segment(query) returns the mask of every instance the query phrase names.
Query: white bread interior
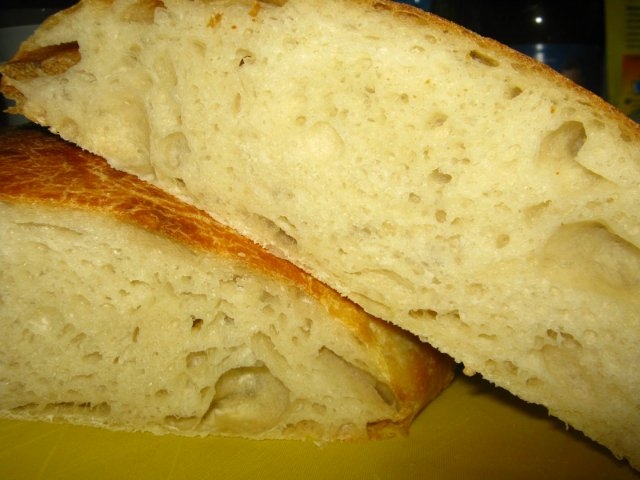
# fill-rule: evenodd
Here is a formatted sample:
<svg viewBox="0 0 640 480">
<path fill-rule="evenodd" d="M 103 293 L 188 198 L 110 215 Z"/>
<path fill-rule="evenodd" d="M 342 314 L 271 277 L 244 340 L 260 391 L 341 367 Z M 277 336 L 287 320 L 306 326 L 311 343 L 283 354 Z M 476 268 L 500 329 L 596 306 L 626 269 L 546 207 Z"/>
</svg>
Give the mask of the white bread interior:
<svg viewBox="0 0 640 480">
<path fill-rule="evenodd" d="M 553 414 L 640 467 L 640 162 L 640 129 L 605 102 L 547 68 L 496 43 L 410 7 L 381 0 L 197 1 L 87 1 L 45 23 L 4 69 L 3 91 L 17 100 L 16 110 L 72 141 L 197 206 L 326 282 L 373 314 L 406 328 L 493 382 L 528 401 L 545 404 Z M 51 56 L 53 45 L 65 52 Z"/>
<path fill-rule="evenodd" d="M 287 262 L 279 260 L 194 209 L 131 176 L 116 176 L 104 162 L 49 134 L 28 131 L 12 137 L 0 136 L 0 401 L 0 417 L 64 421 L 110 428 L 190 435 L 218 435 L 257 438 L 311 439 L 319 442 L 379 438 L 405 434 L 414 416 L 448 384 L 454 374 L 451 360 L 404 331 L 372 317 Z"/>
</svg>

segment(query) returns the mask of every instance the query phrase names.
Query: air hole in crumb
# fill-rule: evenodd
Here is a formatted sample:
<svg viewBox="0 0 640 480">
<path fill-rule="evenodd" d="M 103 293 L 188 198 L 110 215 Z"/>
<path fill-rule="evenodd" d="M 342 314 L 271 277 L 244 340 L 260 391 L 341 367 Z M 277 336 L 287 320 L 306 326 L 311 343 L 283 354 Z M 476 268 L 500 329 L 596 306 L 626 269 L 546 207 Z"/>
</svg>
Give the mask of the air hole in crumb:
<svg viewBox="0 0 640 480">
<path fill-rule="evenodd" d="M 231 109 L 232 113 L 236 115 L 239 114 L 242 108 L 242 97 L 240 93 L 236 93 L 234 97 L 231 105 Z"/>
<path fill-rule="evenodd" d="M 449 183 L 452 179 L 452 176 L 448 174 L 444 173 L 438 169 L 434 169 L 429 176 L 434 182 L 441 184 L 445 184 Z"/>
<path fill-rule="evenodd" d="M 462 321 L 460 314 L 458 310 L 453 310 L 439 315 L 443 320 L 456 322 L 460 323 L 461 326 L 468 327 L 468 326 L 469 325 Z"/>
<path fill-rule="evenodd" d="M 500 234 L 496 239 L 496 247 L 499 249 L 503 248 L 509 244 L 510 240 L 510 236 L 507 234 Z"/>
<path fill-rule="evenodd" d="M 222 324 L 225 325 L 230 326 L 235 324 L 235 319 L 225 314 L 223 314 L 222 319 Z"/>
<path fill-rule="evenodd" d="M 133 343 L 137 343 L 139 337 L 140 329 L 139 327 L 136 327 L 133 332 L 132 335 L 132 341 Z"/>
<path fill-rule="evenodd" d="M 161 156 L 168 169 L 172 170 L 176 170 L 188 156 L 191 152 L 188 140 L 187 140 L 183 132 L 174 132 L 162 138 L 158 141 L 157 155 Z"/>
<path fill-rule="evenodd" d="M 61 336 L 69 335 L 73 333 L 75 331 L 75 327 L 72 324 L 66 323 L 63 328 L 62 331 Z"/>
<path fill-rule="evenodd" d="M 251 51 L 244 49 L 238 49 L 236 52 L 236 56 L 239 68 L 241 67 L 255 63 L 255 55 Z"/>
<path fill-rule="evenodd" d="M 272 220 L 260 215 L 255 215 L 255 219 L 260 223 L 265 231 L 269 233 L 276 243 L 291 248 L 297 246 L 297 239 L 288 233 Z M 293 229 L 293 227 L 286 217 L 279 217 L 280 221 Z"/>
<path fill-rule="evenodd" d="M 432 320 L 436 319 L 438 314 L 437 311 L 430 309 L 413 309 L 409 311 L 409 316 L 412 318 L 417 319 Z"/>
<path fill-rule="evenodd" d="M 428 123 L 427 127 L 430 128 L 436 128 L 441 126 L 447 121 L 448 117 L 446 114 L 439 112 L 434 114 L 433 114 L 429 120 L 428 119 Z"/>
<path fill-rule="evenodd" d="M 577 161 L 578 155 L 587 139 L 587 134 L 582 122 L 576 121 L 566 121 L 556 129 L 549 132 L 542 138 L 537 156 L 537 161 L 541 164 L 546 166 L 557 177 L 562 174 L 564 175 L 575 174 L 568 177 L 567 181 L 574 183 L 576 179 L 575 173 L 580 173 L 583 179 L 601 179 L 600 175 L 586 167 Z"/>
<path fill-rule="evenodd" d="M 397 408 L 397 400 L 396 396 L 393 392 L 389 385 L 383 382 L 378 381 L 375 385 L 375 389 L 378 394 L 387 405 L 392 406 Z"/>
<path fill-rule="evenodd" d="M 566 281 L 592 286 L 598 285 L 600 288 L 611 289 L 621 293 L 636 295 L 640 286 L 640 248 L 608 229 L 606 225 L 596 222 L 578 222 L 561 225 L 549 239 L 543 250 L 543 260 L 545 265 Z"/>
<path fill-rule="evenodd" d="M 581 343 L 574 338 L 573 335 L 563 332 L 560 333 L 560 334 L 562 342 L 562 346 L 570 348 L 579 350 L 583 348 L 582 347 Z"/>
<path fill-rule="evenodd" d="M 493 341 L 497 339 L 496 335 L 490 334 L 482 333 L 478 335 L 478 337 L 483 339 Z"/>
<path fill-rule="evenodd" d="M 87 337 L 88 336 L 84 333 L 80 333 L 73 337 L 73 338 L 70 343 L 74 345 L 77 345 L 83 342 Z"/>
<path fill-rule="evenodd" d="M 200 417 L 195 416 L 183 417 L 178 416 L 174 415 L 168 415 L 170 416 L 165 416 L 163 420 L 166 426 L 171 429 L 187 431 L 192 431 L 200 421 Z"/>
<path fill-rule="evenodd" d="M 563 150 L 571 157 L 575 157 L 585 143 L 587 136 L 584 126 L 581 122 L 575 121 L 566 122 L 553 132 L 549 134 L 549 138 L 552 137 L 558 141 L 552 146 L 559 147 L 562 145 Z"/>
<path fill-rule="evenodd" d="M 199 318 L 193 318 L 192 321 L 192 326 L 191 328 L 192 332 L 196 332 L 201 330 L 203 324 L 203 320 Z"/>
<path fill-rule="evenodd" d="M 518 371 L 518 367 L 512 362 L 507 360 L 507 361 L 502 362 L 503 370 L 507 372 L 512 375 L 516 375 Z"/>
<path fill-rule="evenodd" d="M 187 355 L 186 360 L 186 364 L 187 368 L 196 368 L 206 362 L 208 357 L 207 352 L 203 351 L 199 351 L 197 352 L 192 352 Z"/>
<path fill-rule="evenodd" d="M 289 406 L 290 398 L 290 391 L 284 384 L 265 367 L 261 366 L 253 367 L 240 367 L 229 370 L 219 377 L 213 389 L 215 393 L 212 399 L 209 409 L 203 418 L 205 421 L 209 415 L 215 417 L 216 425 L 222 432 L 245 433 L 255 433 L 267 431 L 275 426 Z"/>
<path fill-rule="evenodd" d="M 263 290 L 259 298 L 261 302 L 266 303 L 278 303 L 279 297 L 266 290 Z"/>
<path fill-rule="evenodd" d="M 176 177 L 174 179 L 175 184 L 180 190 L 185 191 L 186 189 L 186 185 L 185 181 L 182 178 Z"/>
<path fill-rule="evenodd" d="M 168 396 L 168 391 L 165 389 L 161 389 L 155 392 L 155 397 L 158 398 L 164 398 Z"/>
<path fill-rule="evenodd" d="M 531 377 L 526 380 L 526 385 L 530 387 L 538 387 L 542 385 L 543 383 L 539 378 L 535 377 Z"/>
<path fill-rule="evenodd" d="M 416 204 L 421 202 L 421 197 L 413 192 L 409 194 L 409 201 Z"/>
<path fill-rule="evenodd" d="M 312 328 L 313 322 L 311 318 L 305 317 L 302 328 L 301 326 L 300 328 L 301 332 L 307 337 L 310 333 Z"/>
<path fill-rule="evenodd" d="M 469 51 L 469 57 L 473 60 L 483 65 L 491 67 L 495 67 L 499 66 L 499 62 L 495 59 L 487 55 L 476 50 Z"/>
<path fill-rule="evenodd" d="M 535 220 L 545 212 L 551 204 L 551 200 L 546 200 L 548 201 L 538 203 L 527 207 L 523 209 L 523 213 L 526 218 L 530 220 Z"/>
<path fill-rule="evenodd" d="M 523 92 L 522 88 L 515 86 L 513 87 L 512 87 L 507 90 L 506 97 L 509 99 L 513 99 L 517 97 L 523 93 Z"/>
<path fill-rule="evenodd" d="M 83 356 L 82 360 L 85 362 L 90 363 L 96 363 L 102 360 L 102 354 L 99 352 L 93 352 L 91 353 Z"/>
<path fill-rule="evenodd" d="M 436 220 L 440 223 L 442 223 L 446 222 L 447 218 L 447 214 L 446 211 L 442 210 L 438 210 L 435 212 L 435 216 Z"/>
<path fill-rule="evenodd" d="M 207 386 L 201 389 L 199 393 L 201 398 L 205 399 L 209 397 L 211 392 L 211 387 Z"/>
</svg>

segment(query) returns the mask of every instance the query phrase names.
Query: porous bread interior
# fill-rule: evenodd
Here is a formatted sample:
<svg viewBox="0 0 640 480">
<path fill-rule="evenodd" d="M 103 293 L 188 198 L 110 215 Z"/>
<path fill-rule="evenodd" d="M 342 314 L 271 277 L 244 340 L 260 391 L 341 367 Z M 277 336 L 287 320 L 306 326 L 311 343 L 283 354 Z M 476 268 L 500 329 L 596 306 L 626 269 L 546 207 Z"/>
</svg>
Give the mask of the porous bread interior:
<svg viewBox="0 0 640 480">
<path fill-rule="evenodd" d="M 405 9 L 382 2 L 333 0 L 289 1 L 281 8 L 254 1 L 188 2 L 89 2 L 38 32 L 28 47 L 78 41 L 82 60 L 62 75 L 11 82 L 25 96 L 24 113 L 82 146 L 106 157 L 113 165 L 152 181 L 302 266 L 373 313 L 409 329 L 489 379 L 527 400 L 545 404 L 551 412 L 624 456 L 633 456 L 640 465 L 640 384 L 638 380 L 640 316 L 640 168 L 637 133 L 600 102 L 524 59 L 439 21 L 417 19 Z"/>
<path fill-rule="evenodd" d="M 90 213 L 0 203 L 2 263 L 0 274 L 0 298 L 12 300 L 1 303 L 2 335 L 0 356 L 0 411 L 16 418 L 63 419 L 121 429 L 193 435 L 215 434 L 262 438 L 310 438 L 320 440 L 368 438 L 367 425 L 398 418 L 399 403 L 388 384 L 389 379 L 355 335 L 328 314 L 324 307 L 301 291 L 270 277 L 259 275 L 225 258 L 199 255 L 168 240 L 108 218 Z"/>
</svg>

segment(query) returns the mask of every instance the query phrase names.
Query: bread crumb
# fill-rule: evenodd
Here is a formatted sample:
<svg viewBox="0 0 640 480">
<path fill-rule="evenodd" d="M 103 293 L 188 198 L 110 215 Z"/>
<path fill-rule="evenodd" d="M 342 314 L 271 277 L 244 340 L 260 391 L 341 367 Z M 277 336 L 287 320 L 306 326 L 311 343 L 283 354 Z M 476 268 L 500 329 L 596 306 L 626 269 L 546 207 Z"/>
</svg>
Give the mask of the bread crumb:
<svg viewBox="0 0 640 480">
<path fill-rule="evenodd" d="M 463 369 L 463 374 L 470 377 L 476 375 L 477 372 L 475 370 L 470 368 L 466 366 L 464 366 Z"/>
</svg>

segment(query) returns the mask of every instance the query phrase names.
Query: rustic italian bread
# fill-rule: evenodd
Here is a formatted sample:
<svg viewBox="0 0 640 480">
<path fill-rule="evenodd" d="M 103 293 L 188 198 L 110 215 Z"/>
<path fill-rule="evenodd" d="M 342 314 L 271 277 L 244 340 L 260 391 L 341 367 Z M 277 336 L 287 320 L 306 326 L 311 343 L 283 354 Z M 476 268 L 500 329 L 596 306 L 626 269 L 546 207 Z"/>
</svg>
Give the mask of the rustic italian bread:
<svg viewBox="0 0 640 480">
<path fill-rule="evenodd" d="M 367 315 L 355 305 L 285 261 L 276 258 L 194 208 L 129 175 L 112 170 L 103 160 L 42 131 L 26 130 L 0 135 L 0 386 L 0 416 L 20 419 L 61 420 L 118 429 L 197 435 L 213 434 L 260 438 L 312 439 L 320 441 L 378 438 L 405 432 L 414 416 L 448 384 L 453 374 L 453 361 L 397 327 Z"/>
<path fill-rule="evenodd" d="M 315 275 L 374 314 L 410 330 L 475 371 L 526 400 L 546 405 L 551 413 L 640 467 L 640 182 L 640 129 L 608 104 L 545 67 L 494 42 L 411 7 L 380 0 L 184 1 L 87 1 L 46 21 L 3 69 L 3 92 L 17 101 L 15 110 L 66 138 L 195 205 Z"/>
</svg>

